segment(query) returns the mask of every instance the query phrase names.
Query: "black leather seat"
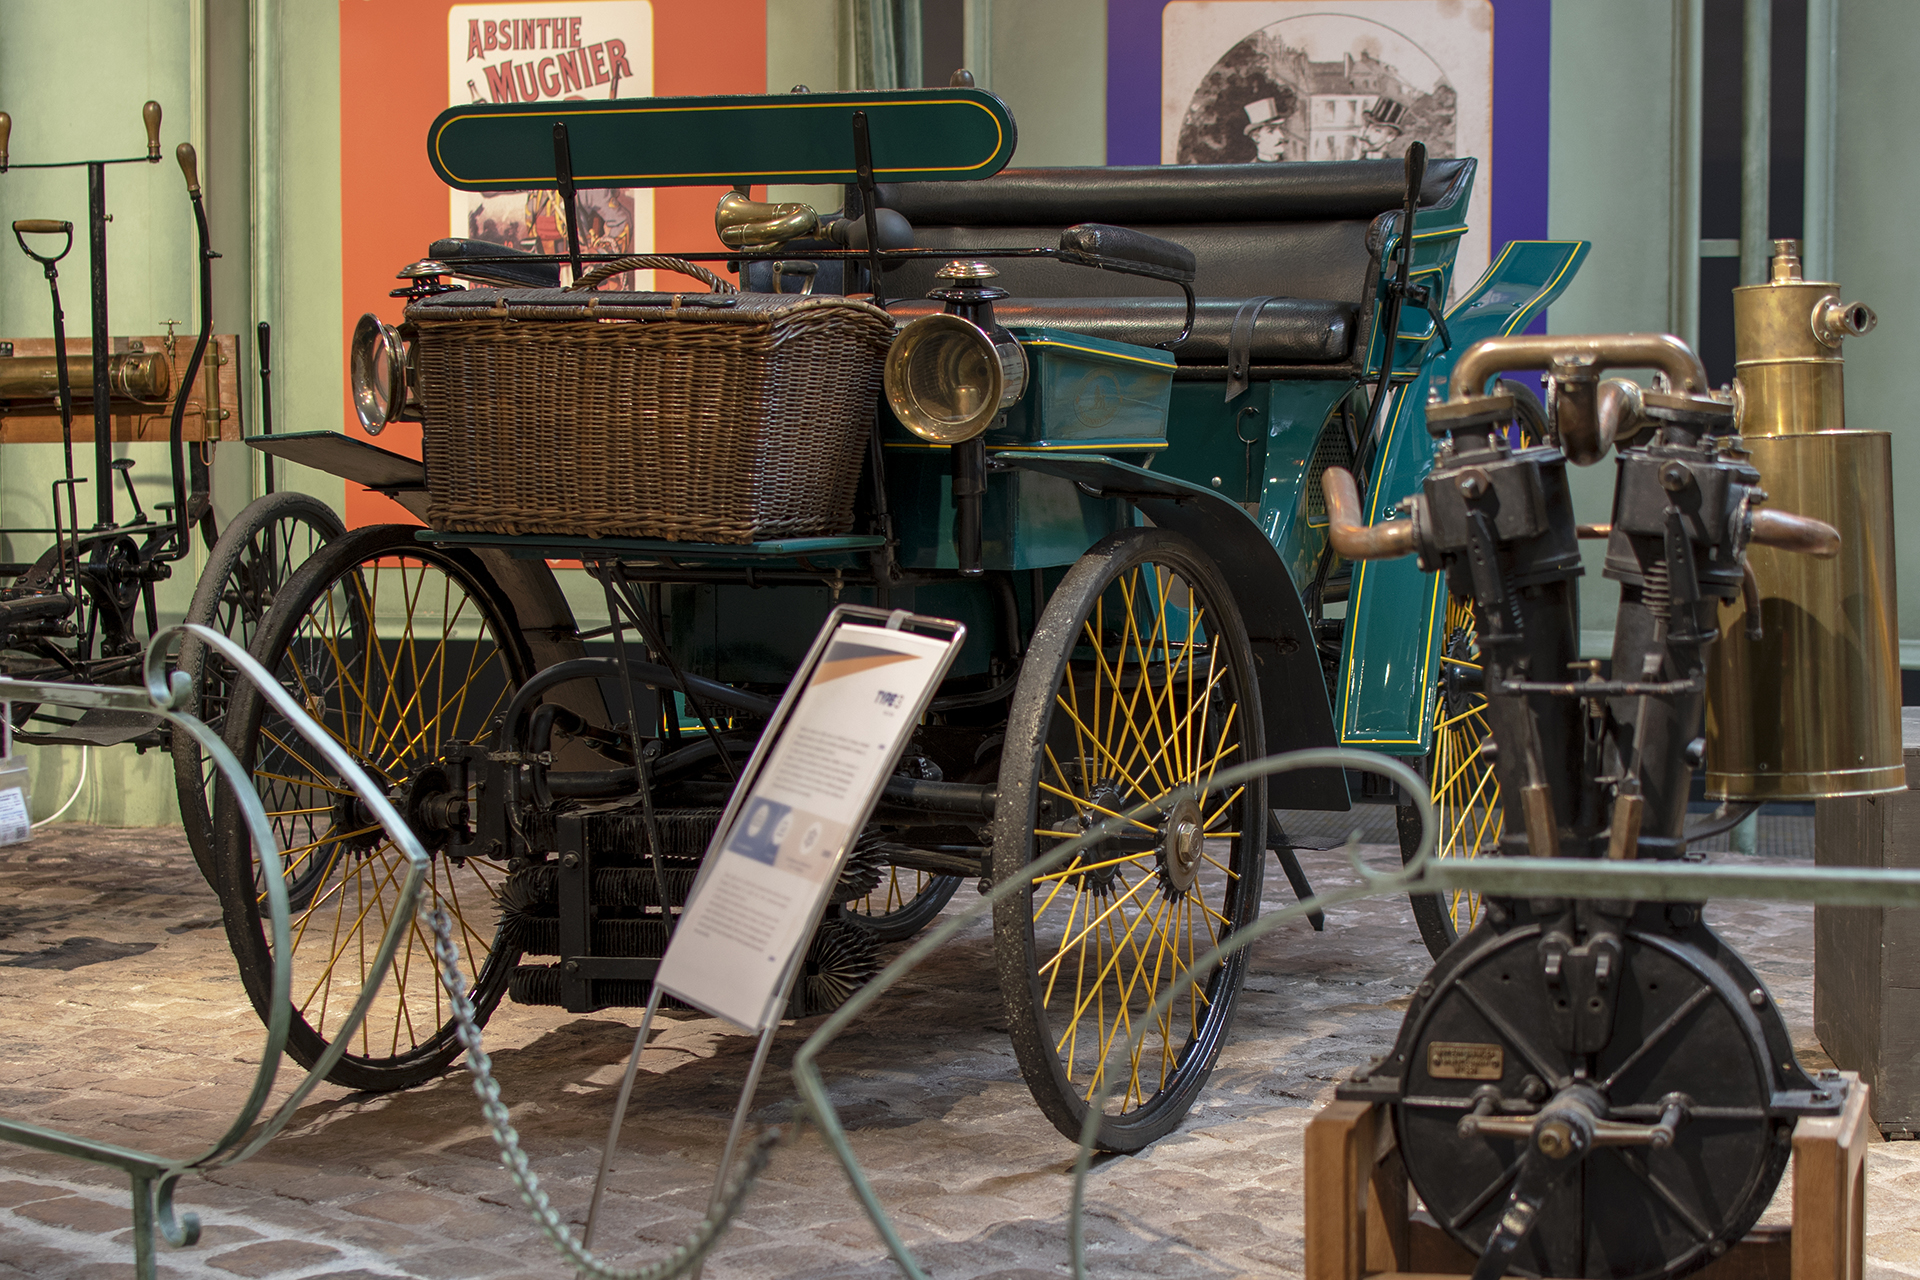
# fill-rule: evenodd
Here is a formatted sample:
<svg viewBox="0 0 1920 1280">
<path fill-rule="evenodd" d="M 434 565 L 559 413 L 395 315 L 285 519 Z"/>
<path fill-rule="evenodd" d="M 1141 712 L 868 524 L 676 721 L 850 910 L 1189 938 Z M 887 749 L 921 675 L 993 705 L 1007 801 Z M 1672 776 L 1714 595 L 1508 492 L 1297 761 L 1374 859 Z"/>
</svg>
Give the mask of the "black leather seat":
<svg viewBox="0 0 1920 1280">
<path fill-rule="evenodd" d="M 1404 166 L 1397 160 L 1346 162 L 1006 170 L 987 181 L 880 185 L 880 203 L 909 219 L 917 247 L 966 252 L 993 247 L 1054 247 L 1066 226 L 1092 221 L 1128 227 L 1184 245 L 1197 256 L 1196 292 L 1201 300 L 1193 338 L 1176 352 L 1181 365 L 1195 370 L 1224 365 L 1233 318 L 1248 299 L 1272 298 L 1253 325 L 1250 356 L 1256 368 L 1351 366 L 1365 358 L 1356 339 L 1368 324 L 1385 236 L 1379 220 L 1404 202 Z M 1153 286 L 1133 277 L 1037 259 L 998 260 L 999 284 L 1014 295 L 995 308 L 1004 324 L 1047 324 L 1154 346 L 1179 334 L 1183 302 L 1176 290 L 1143 298 Z M 1423 206 L 1450 203 L 1474 170 L 1471 158 L 1431 160 L 1420 195 Z M 943 259 L 911 262 L 885 274 L 888 299 L 924 297 Z M 859 193 L 850 187 L 846 212 L 858 215 Z M 917 303 L 894 306 L 902 316 L 921 313 Z"/>
</svg>

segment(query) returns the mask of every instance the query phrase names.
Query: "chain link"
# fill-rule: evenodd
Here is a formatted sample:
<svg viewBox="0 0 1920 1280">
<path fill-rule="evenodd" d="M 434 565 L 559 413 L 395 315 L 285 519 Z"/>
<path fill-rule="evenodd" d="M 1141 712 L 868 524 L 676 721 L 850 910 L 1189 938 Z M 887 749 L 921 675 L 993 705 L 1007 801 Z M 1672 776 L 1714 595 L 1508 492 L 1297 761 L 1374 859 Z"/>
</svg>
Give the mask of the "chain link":
<svg viewBox="0 0 1920 1280">
<path fill-rule="evenodd" d="M 426 917 L 434 938 L 441 983 L 449 995 L 459 1041 L 465 1049 L 474 1087 L 509 1175 L 539 1229 L 577 1274 L 601 1280 L 671 1280 L 694 1271 L 730 1226 L 777 1147 L 799 1126 L 772 1128 L 757 1136 L 745 1155 L 741 1171 L 698 1226 L 662 1261 L 640 1269 L 624 1269 L 612 1266 L 583 1247 L 557 1213 L 521 1147 L 484 1048 L 447 913 L 436 906 Z"/>
</svg>

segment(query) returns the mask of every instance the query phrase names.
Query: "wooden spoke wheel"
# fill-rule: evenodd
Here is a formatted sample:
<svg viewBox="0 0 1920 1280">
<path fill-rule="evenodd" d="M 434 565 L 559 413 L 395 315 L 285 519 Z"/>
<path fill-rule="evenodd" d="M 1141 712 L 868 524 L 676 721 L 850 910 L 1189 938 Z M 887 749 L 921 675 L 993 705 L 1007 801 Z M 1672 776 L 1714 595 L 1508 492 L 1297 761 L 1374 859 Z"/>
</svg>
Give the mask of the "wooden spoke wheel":
<svg viewBox="0 0 1920 1280">
<path fill-rule="evenodd" d="M 305 494 L 282 492 L 263 496 L 247 506 L 230 522 L 213 548 L 184 620 L 214 629 L 248 647 L 282 587 L 323 544 L 345 532 L 339 517 L 325 503 Z M 210 883 L 214 881 L 211 801 L 213 768 L 190 735 L 178 734 L 170 742 L 182 821 L 195 859 Z M 189 637 L 180 647 L 177 668 L 193 678 L 195 693 L 194 713 L 217 733 L 223 733 L 232 680 L 231 667 L 208 647 Z"/>
<path fill-rule="evenodd" d="M 961 884 L 962 877 L 936 874 L 907 868 L 889 867 L 883 871 L 881 882 L 870 894 L 845 904 L 846 919 L 880 942 L 899 942 L 915 936 L 937 917 Z"/>
<path fill-rule="evenodd" d="M 445 776 L 438 767 L 449 743 L 479 741 L 531 668 L 510 604 L 477 556 L 418 543 L 410 526 L 361 529 L 330 542 L 289 580 L 256 636 L 252 652 L 396 802 L 402 813 L 420 813 Z M 407 874 L 408 862 L 346 785 L 251 685 L 241 684 L 230 703 L 225 741 L 251 773 L 285 854 L 292 903 L 293 1019 L 287 1050 L 305 1066 L 317 1061 L 359 995 Z M 329 1080 L 353 1089 L 388 1090 L 416 1085 L 441 1071 L 457 1052 L 450 1007 L 437 979 L 430 932 L 418 920 L 411 925 L 371 1008 Z M 499 938 L 497 897 L 507 875 L 504 861 L 448 855 L 445 835 L 420 824 L 415 829 L 433 857 L 421 904 L 448 912 L 481 1020 L 489 1016 L 505 991 L 517 954 Z M 262 871 L 239 824 L 237 805 L 223 786 L 216 809 L 216 858 L 229 938 L 255 1009 L 265 1018 L 272 957 L 261 923 Z"/>
<path fill-rule="evenodd" d="M 1496 852 L 1503 825 L 1499 785 L 1492 762 L 1478 752 L 1490 737 L 1472 600 L 1450 595 L 1447 602 L 1434 698 L 1432 745 L 1425 764 L 1437 826 L 1434 854 L 1441 858 L 1468 858 Z M 1478 921 L 1479 895 L 1457 892 L 1410 895 L 1413 912 L 1424 942 L 1436 960 Z M 1404 805 L 1397 812 L 1402 859 L 1413 858 L 1420 834 L 1418 812 Z"/>
<path fill-rule="evenodd" d="M 996 905 L 994 951 L 1017 1059 L 1039 1106 L 1063 1133 L 1077 1139 L 1095 1090 L 1110 1090 L 1096 1138 L 1104 1150 L 1137 1151 L 1177 1126 L 1209 1075 L 1226 1035 L 1249 957 L 1243 950 L 1209 973 L 1192 973 L 1191 963 L 1258 913 L 1264 857 L 1265 787 L 1258 783 L 1191 802 L 1165 799 L 1176 788 L 1264 754 L 1264 723 L 1246 630 L 1223 578 L 1196 543 L 1162 529 L 1132 529 L 1107 537 L 1074 565 L 1049 600 L 1032 641 L 1010 711 L 991 864 L 995 883 L 1024 875 L 1031 859 L 1107 818 L 1150 801 L 1157 807 L 1113 837 Z M 1153 1002 L 1171 990 L 1171 1010 L 1153 1019 Z M 1126 1047 L 1143 1025 L 1147 1031 L 1137 1051 Z"/>
</svg>

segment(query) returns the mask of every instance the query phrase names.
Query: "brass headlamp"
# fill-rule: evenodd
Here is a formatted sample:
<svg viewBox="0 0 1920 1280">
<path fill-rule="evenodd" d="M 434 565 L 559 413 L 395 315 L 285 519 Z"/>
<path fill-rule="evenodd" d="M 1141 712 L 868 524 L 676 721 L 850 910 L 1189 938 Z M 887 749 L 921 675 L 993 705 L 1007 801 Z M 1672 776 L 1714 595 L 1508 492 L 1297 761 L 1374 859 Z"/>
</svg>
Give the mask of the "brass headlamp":
<svg viewBox="0 0 1920 1280">
<path fill-rule="evenodd" d="M 991 301 L 1006 294 L 983 283 L 998 274 L 987 263 L 954 261 L 941 268 L 937 277 L 957 283 L 928 295 L 947 301 L 947 311 L 910 322 L 894 339 L 885 361 L 885 387 L 890 407 L 899 421 L 920 438 L 939 444 L 958 444 L 980 435 L 1025 392 L 1029 368 L 1021 345 L 992 319 Z"/>
<path fill-rule="evenodd" d="M 355 413 L 360 425 L 371 435 L 379 435 L 388 423 L 399 418 L 407 396 L 406 376 L 407 350 L 397 329 L 384 323 L 374 313 L 365 313 L 357 322 L 350 346 L 350 382 Z"/>
</svg>

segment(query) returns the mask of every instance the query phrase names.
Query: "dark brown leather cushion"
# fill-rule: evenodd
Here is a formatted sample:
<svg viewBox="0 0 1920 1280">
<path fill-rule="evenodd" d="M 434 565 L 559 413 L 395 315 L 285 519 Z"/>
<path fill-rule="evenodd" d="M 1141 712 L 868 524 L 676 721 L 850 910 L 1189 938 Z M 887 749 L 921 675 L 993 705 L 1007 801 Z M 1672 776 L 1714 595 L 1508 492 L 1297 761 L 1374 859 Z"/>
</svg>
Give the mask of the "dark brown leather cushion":
<svg viewBox="0 0 1920 1280">
<path fill-rule="evenodd" d="M 1199 221 L 1268 223 L 1367 219 L 1402 206 L 1407 188 L 1403 161 L 1366 161 L 1230 165 L 1117 166 L 1086 168 L 1009 169 L 983 181 L 880 185 L 880 205 L 902 212 L 914 225 L 1065 225 L 1088 221 L 1138 227 Z M 1438 203 L 1469 161 L 1455 158 L 1430 160 L 1423 178 L 1421 204 Z"/>
<path fill-rule="evenodd" d="M 1252 332 L 1253 364 L 1330 364 L 1351 358 L 1359 314 L 1376 268 L 1368 237 L 1375 218 L 1403 205 L 1406 173 L 1400 160 L 1325 163 L 1115 167 L 1006 170 L 985 181 L 881 185 L 880 203 L 903 214 L 913 224 L 915 246 L 963 255 L 982 248 L 1055 247 L 1062 228 L 1087 221 L 1125 227 L 1184 246 L 1196 257 L 1195 292 L 1202 298 L 1194 336 L 1177 353 L 1182 365 L 1223 364 L 1234 315 L 1247 298 L 1274 297 Z M 998 259 L 999 285 L 1014 295 L 998 307 L 1003 324 L 1044 324 L 1151 346 L 1179 333 L 1182 301 L 1172 286 L 1162 293 L 1137 279 L 1043 259 Z M 885 274 L 888 299 L 921 299 L 935 284 L 938 259 L 913 261 Z M 1430 161 L 1420 194 L 1423 205 L 1446 199 L 1472 163 L 1468 159 Z M 858 208 L 858 192 L 848 189 L 849 208 Z M 919 313 L 918 304 L 902 304 L 895 311 Z"/>
<path fill-rule="evenodd" d="M 1367 244 L 1369 222 L 1135 224 L 1134 229 L 1183 245 L 1196 255 L 1195 291 L 1201 297 L 1238 298 L 1257 296 L 1333 299 L 1358 304 L 1364 297 L 1371 260 Z M 1155 286 L 1124 275 L 1041 259 L 996 259 L 994 264 L 1002 276 L 995 282 L 1018 298 L 1133 297 L 1159 292 Z M 1061 226 L 915 225 L 915 247 L 951 251 L 957 257 L 976 249 L 1014 247 L 1057 247 Z M 945 258 L 911 261 L 885 274 L 887 297 L 922 297 L 936 285 L 934 275 Z M 1177 286 L 1168 285 L 1165 294 L 1178 298 Z"/>
<path fill-rule="evenodd" d="M 1011 298 L 995 303 L 996 320 L 1009 327 L 1045 326 L 1143 346 L 1155 346 L 1178 337 L 1184 317 L 1184 300 L 1178 296 L 1107 298 Z M 1351 352 L 1358 308 L 1346 302 L 1315 299 L 1274 298 L 1261 312 L 1252 332 L 1250 359 L 1255 364 L 1323 364 L 1344 361 Z M 1232 323 L 1244 300 L 1201 298 L 1198 303 L 1193 335 L 1176 350 L 1180 365 L 1225 365 Z M 910 300 L 889 304 L 889 311 L 904 321 L 941 310 L 939 302 Z"/>
</svg>

